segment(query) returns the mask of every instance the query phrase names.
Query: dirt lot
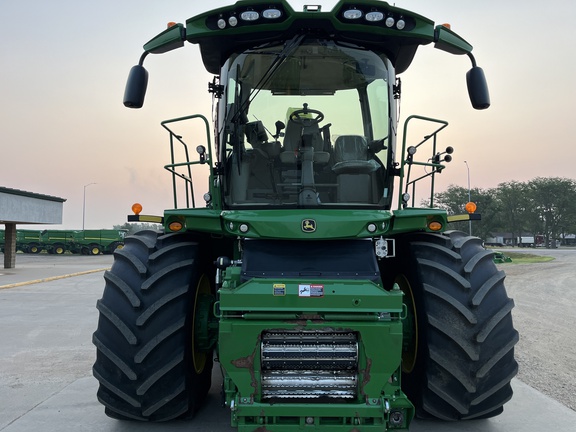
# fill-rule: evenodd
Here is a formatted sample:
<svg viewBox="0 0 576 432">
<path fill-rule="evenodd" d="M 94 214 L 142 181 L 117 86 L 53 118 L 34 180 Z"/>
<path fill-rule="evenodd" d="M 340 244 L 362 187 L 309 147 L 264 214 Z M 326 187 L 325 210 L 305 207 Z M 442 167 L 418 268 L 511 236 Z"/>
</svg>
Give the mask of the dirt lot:
<svg viewBox="0 0 576 432">
<path fill-rule="evenodd" d="M 500 264 L 499 267 L 507 273 L 506 284 L 508 295 L 514 299 L 516 306 L 513 312 L 515 326 L 520 333 L 520 340 L 516 348 L 516 355 L 520 368 L 518 378 L 524 382 L 576 411 L 576 306 L 576 250 L 561 249 L 551 250 L 540 249 L 530 250 L 513 250 L 540 255 L 550 255 L 556 257 L 553 261 L 535 264 Z"/>
</svg>

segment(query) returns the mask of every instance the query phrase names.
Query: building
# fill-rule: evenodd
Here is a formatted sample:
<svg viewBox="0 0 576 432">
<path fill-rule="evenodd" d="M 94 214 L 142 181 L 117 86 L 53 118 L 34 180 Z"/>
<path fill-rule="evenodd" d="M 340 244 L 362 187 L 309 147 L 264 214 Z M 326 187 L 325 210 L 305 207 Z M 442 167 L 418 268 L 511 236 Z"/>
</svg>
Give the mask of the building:
<svg viewBox="0 0 576 432">
<path fill-rule="evenodd" d="M 16 244 L 16 224 L 62 224 L 63 204 L 66 200 L 62 198 L 19 190 L 0 186 L 0 223 L 5 225 L 4 268 L 15 268 Z"/>
</svg>

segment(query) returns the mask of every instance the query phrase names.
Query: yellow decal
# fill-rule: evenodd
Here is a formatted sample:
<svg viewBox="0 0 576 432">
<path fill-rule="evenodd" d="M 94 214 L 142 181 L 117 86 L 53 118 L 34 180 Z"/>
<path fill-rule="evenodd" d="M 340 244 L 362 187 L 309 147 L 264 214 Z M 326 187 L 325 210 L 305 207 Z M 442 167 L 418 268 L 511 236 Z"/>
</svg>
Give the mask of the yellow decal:
<svg viewBox="0 0 576 432">
<path fill-rule="evenodd" d="M 302 231 L 308 233 L 315 232 L 316 230 L 316 221 L 312 219 L 306 219 L 302 220 Z"/>
<path fill-rule="evenodd" d="M 285 284 L 273 284 L 273 295 L 276 296 L 285 296 L 286 294 L 286 288 Z"/>
</svg>

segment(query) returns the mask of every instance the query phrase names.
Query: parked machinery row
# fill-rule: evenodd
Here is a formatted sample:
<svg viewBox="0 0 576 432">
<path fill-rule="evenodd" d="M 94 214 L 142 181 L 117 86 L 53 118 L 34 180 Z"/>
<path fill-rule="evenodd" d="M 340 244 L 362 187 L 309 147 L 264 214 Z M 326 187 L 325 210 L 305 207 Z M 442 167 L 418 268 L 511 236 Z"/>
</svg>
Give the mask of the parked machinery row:
<svg viewBox="0 0 576 432">
<path fill-rule="evenodd" d="M 96 230 L 17 230 L 16 237 L 16 250 L 25 253 L 37 254 L 45 251 L 50 254 L 63 254 L 67 252 L 75 254 L 94 255 L 98 255 L 102 253 L 112 253 L 118 248 L 123 246 L 125 236 L 128 230 L 106 229 L 100 229 Z M 4 252 L 4 231 L 0 231 L 0 247 Z"/>
</svg>

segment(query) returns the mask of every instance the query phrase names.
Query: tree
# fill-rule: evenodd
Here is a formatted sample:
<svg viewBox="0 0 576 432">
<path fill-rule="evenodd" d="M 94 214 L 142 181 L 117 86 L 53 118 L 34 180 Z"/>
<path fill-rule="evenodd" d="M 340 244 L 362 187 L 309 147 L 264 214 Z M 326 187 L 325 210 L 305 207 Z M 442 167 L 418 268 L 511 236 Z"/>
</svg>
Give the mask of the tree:
<svg viewBox="0 0 576 432">
<path fill-rule="evenodd" d="M 122 225 L 114 225 L 114 229 L 124 229 L 128 230 L 127 235 L 131 235 L 138 231 L 147 230 L 162 230 L 162 225 L 153 223 L 129 223 L 127 222 Z"/>
<path fill-rule="evenodd" d="M 516 181 L 499 184 L 496 190 L 496 198 L 498 202 L 500 226 L 501 230 L 511 232 L 513 238 L 516 239 L 521 236 L 523 232 L 528 230 L 529 200 L 527 194 L 527 184 Z"/>
<path fill-rule="evenodd" d="M 477 204 L 477 213 L 481 214 L 482 219 L 479 221 L 472 221 L 471 226 L 473 235 L 483 238 L 489 237 L 501 224 L 498 216 L 499 212 L 498 203 L 496 199 L 496 193 L 494 189 L 481 189 L 475 188 L 470 191 L 471 200 Z M 468 189 L 454 185 L 450 185 L 446 191 L 434 195 L 435 206 L 446 210 L 449 215 L 460 214 L 466 213 L 465 206 L 468 201 Z M 468 232 L 471 225 L 467 222 L 452 223 L 451 228 Z"/>
<path fill-rule="evenodd" d="M 547 247 L 554 246 L 556 240 L 565 228 L 575 226 L 576 211 L 576 181 L 564 178 L 536 178 L 527 183 L 528 191 L 528 196 L 531 202 L 531 208 L 533 212 L 533 222 L 538 221 L 545 239 L 545 243 Z"/>
<path fill-rule="evenodd" d="M 472 222 L 472 234 L 485 239 L 497 232 L 504 232 L 511 233 L 513 238 L 517 238 L 526 232 L 530 233 L 534 236 L 543 235 L 545 239 L 545 244 L 549 247 L 555 245 L 555 240 L 569 233 L 576 233 L 576 180 L 561 178 L 536 178 L 526 183 L 514 181 L 499 184 L 496 189 L 474 189 L 470 191 L 471 198 L 477 205 L 477 213 L 481 213 L 482 221 Z M 435 206 L 446 210 L 449 215 L 465 213 L 464 205 L 468 200 L 468 189 L 458 186 L 450 185 L 446 191 L 434 194 Z M 468 221 L 451 224 L 451 228 L 468 232 Z M 426 202 L 421 203 L 426 206 Z"/>
</svg>

